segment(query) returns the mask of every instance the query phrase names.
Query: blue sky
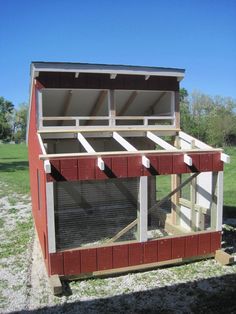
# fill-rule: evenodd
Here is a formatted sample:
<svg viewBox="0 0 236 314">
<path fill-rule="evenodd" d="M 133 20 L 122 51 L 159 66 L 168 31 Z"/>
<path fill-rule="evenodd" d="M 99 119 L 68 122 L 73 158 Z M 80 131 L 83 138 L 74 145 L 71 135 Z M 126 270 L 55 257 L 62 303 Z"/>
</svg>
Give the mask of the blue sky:
<svg viewBox="0 0 236 314">
<path fill-rule="evenodd" d="M 29 86 L 29 69 L 31 61 L 65 61 L 141 65 L 186 68 L 186 76 L 180 85 L 189 91 L 198 90 L 211 95 L 231 96 L 236 100 L 236 0 L 185 0 L 127 1 L 53 0 L 30 1 L 24 0 L 0 0 L 0 96 L 12 101 L 16 105 L 28 100 Z"/>
</svg>

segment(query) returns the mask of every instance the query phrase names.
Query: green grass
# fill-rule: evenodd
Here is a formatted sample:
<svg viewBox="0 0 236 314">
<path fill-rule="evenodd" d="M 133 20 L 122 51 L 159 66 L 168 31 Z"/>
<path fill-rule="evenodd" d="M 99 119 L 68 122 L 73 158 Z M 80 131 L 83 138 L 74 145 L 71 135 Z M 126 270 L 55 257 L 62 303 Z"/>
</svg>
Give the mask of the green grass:
<svg viewBox="0 0 236 314">
<path fill-rule="evenodd" d="M 0 181 L 7 185 L 6 189 L 2 188 L 2 191 L 0 191 L 1 196 L 5 196 L 9 192 L 15 192 L 25 194 L 29 192 L 29 182 L 28 159 L 28 150 L 26 145 L 24 144 L 17 145 L 13 144 L 0 144 Z M 8 191 L 10 187 L 11 191 Z"/>
<path fill-rule="evenodd" d="M 230 164 L 225 164 L 224 169 L 224 205 L 226 206 L 235 207 L 236 210 L 236 147 L 229 147 L 225 149 L 225 153 L 231 156 L 231 160 Z"/>
</svg>

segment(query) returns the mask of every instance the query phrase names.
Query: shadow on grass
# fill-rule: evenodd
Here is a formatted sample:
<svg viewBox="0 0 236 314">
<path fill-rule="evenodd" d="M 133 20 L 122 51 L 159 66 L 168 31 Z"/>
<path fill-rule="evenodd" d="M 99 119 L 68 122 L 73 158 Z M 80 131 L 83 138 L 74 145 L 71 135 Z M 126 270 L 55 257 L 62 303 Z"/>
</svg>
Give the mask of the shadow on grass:
<svg viewBox="0 0 236 314">
<path fill-rule="evenodd" d="M 219 277 L 215 277 L 186 283 L 182 283 L 164 287 L 126 294 L 115 296 L 90 300 L 79 301 L 79 300 L 73 302 L 29 311 L 25 310 L 17 313 L 90 313 L 205 313 L 235 313 L 236 309 L 236 300 L 235 296 L 236 290 L 236 276 L 232 274 Z"/>
<path fill-rule="evenodd" d="M 0 163 L 0 171 L 11 172 L 15 172 L 20 170 L 24 170 L 28 169 L 29 166 L 28 161 L 11 161 L 13 162 Z"/>
<path fill-rule="evenodd" d="M 231 218 L 236 218 L 236 206 L 230 206 L 224 205 L 223 208 L 223 217 L 224 219 Z"/>
</svg>

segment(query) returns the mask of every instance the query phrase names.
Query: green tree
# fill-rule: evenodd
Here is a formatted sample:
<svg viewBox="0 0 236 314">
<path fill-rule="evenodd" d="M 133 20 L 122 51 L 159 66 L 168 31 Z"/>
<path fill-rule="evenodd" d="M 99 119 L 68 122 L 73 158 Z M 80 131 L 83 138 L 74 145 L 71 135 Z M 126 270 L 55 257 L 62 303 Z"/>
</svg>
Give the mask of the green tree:
<svg viewBox="0 0 236 314">
<path fill-rule="evenodd" d="M 19 105 L 18 109 L 15 110 L 14 121 L 14 138 L 16 143 L 23 141 L 25 141 L 26 135 L 27 123 L 28 105 L 25 103 L 23 103 Z"/>
<path fill-rule="evenodd" d="M 0 97 L 0 140 L 6 141 L 10 141 L 12 138 L 12 132 L 13 134 L 12 126 L 11 121 L 12 123 L 12 115 L 14 107 L 14 106 L 11 102 L 7 100 L 2 97 Z"/>
</svg>

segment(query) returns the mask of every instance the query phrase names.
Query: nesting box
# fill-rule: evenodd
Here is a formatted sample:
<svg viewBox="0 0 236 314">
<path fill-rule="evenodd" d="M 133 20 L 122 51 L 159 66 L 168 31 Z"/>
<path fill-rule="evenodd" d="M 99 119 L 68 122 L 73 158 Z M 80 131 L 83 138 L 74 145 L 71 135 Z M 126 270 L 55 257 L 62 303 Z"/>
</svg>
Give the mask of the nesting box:
<svg viewBox="0 0 236 314">
<path fill-rule="evenodd" d="M 179 95 L 179 82 L 184 78 L 184 70 L 167 68 L 134 66 L 71 63 L 33 62 L 31 66 L 31 93 L 28 132 L 30 175 L 33 215 L 39 239 L 49 276 L 56 274 L 63 277 L 105 274 L 147 268 L 205 257 L 212 256 L 221 246 L 222 209 L 223 199 L 223 163 L 228 161 L 228 156 L 223 153 L 221 149 L 215 149 L 180 130 Z"/>
</svg>

